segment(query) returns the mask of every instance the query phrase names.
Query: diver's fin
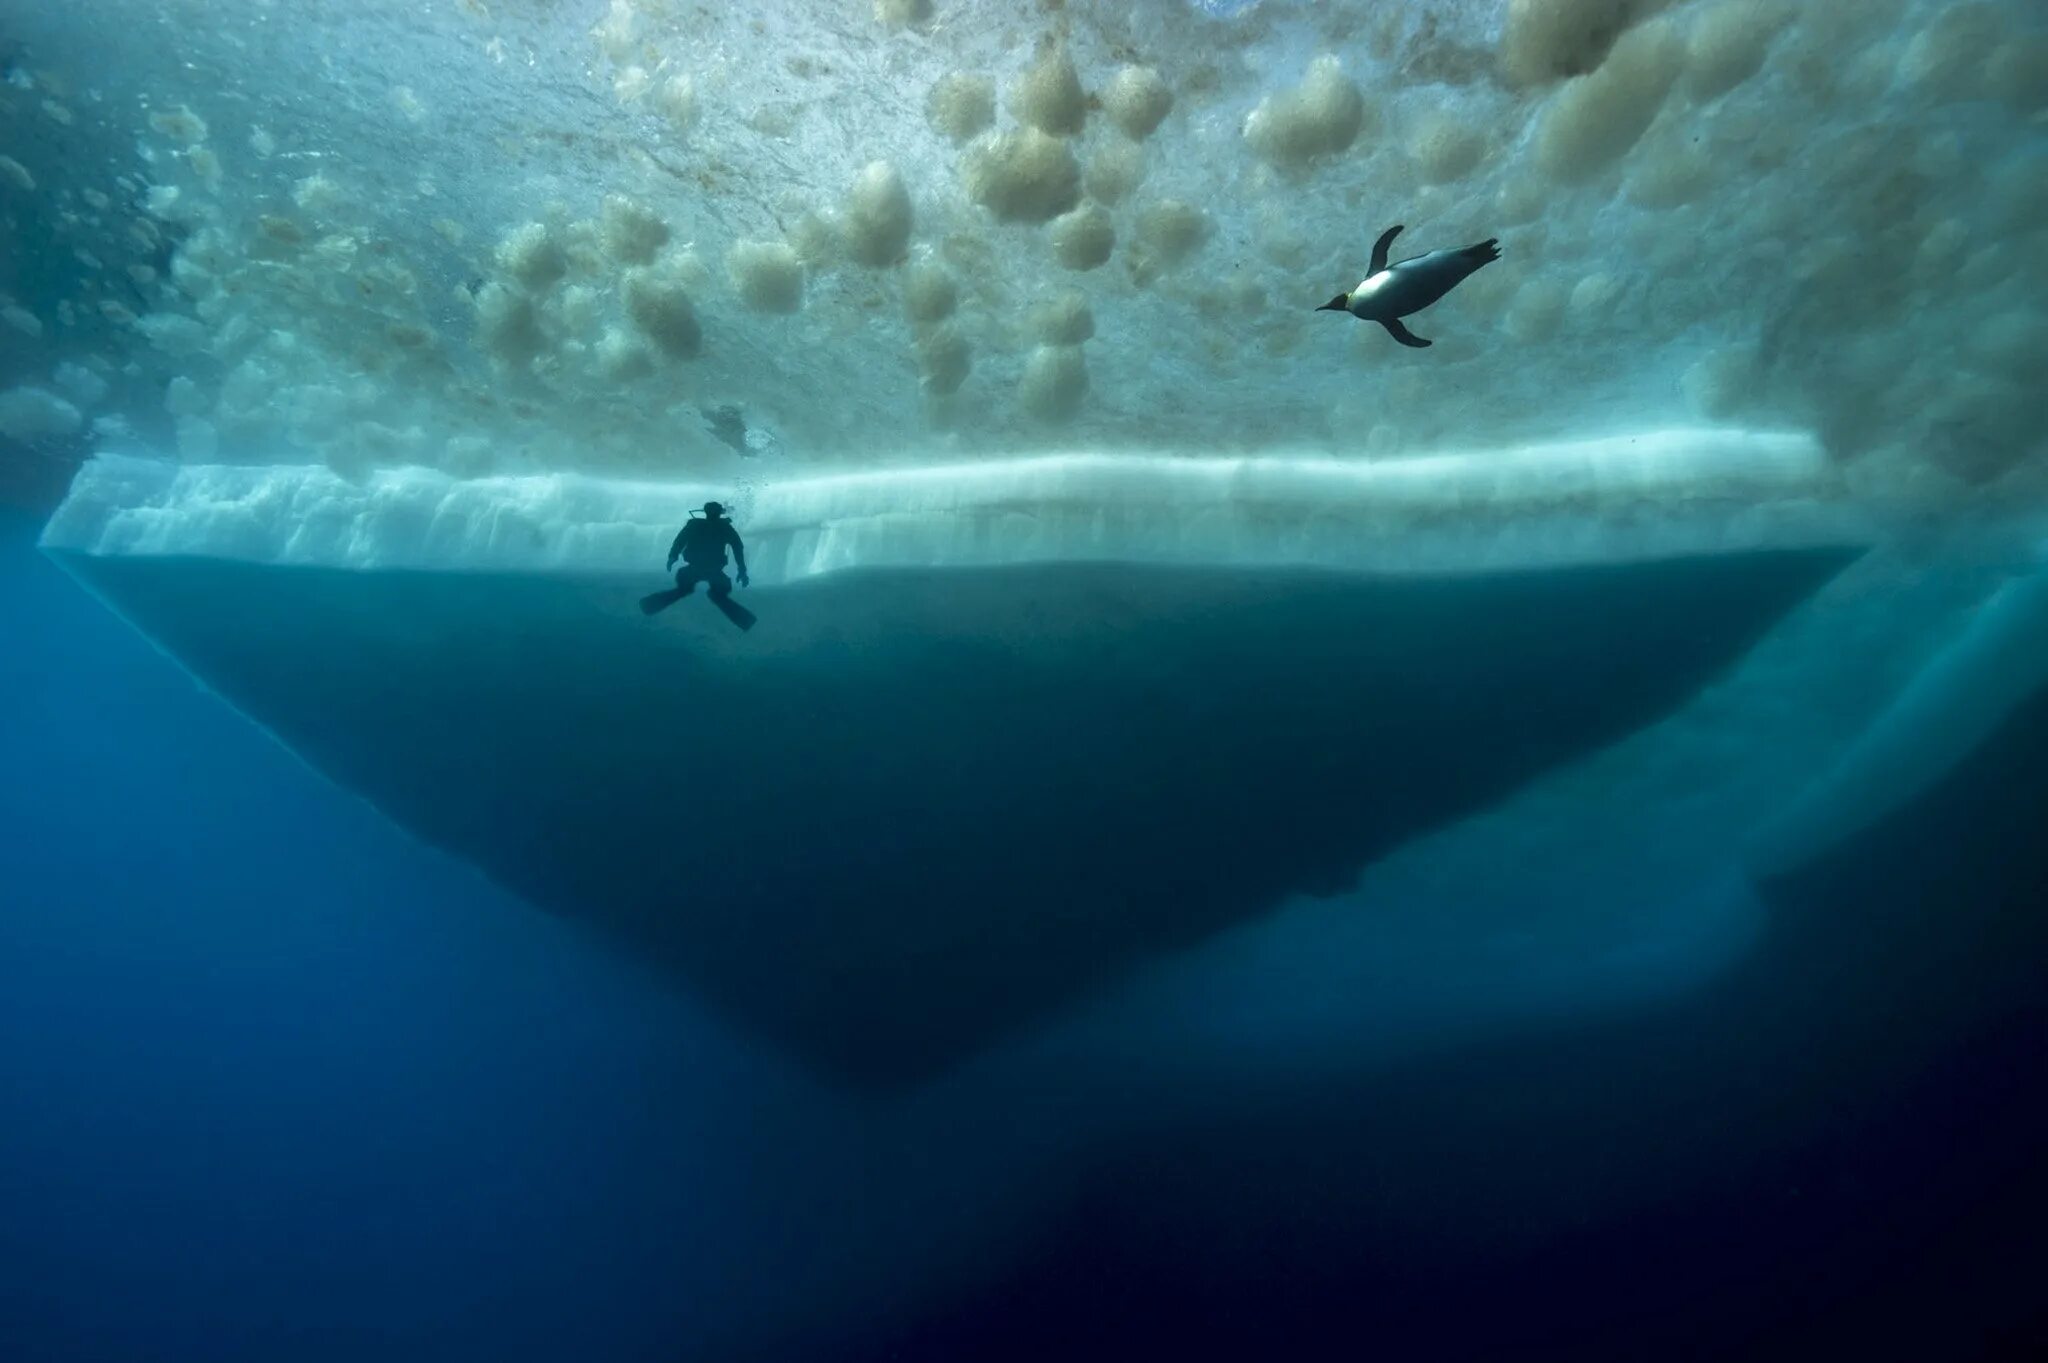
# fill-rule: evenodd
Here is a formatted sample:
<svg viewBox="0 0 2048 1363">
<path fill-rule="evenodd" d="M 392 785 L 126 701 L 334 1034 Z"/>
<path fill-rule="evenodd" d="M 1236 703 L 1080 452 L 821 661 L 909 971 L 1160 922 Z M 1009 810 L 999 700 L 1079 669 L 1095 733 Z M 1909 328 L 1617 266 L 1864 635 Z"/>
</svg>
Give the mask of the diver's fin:
<svg viewBox="0 0 2048 1363">
<path fill-rule="evenodd" d="M 757 617 L 750 611 L 725 595 L 711 597 L 712 604 L 728 618 L 732 623 L 743 631 L 751 630 L 757 622 Z"/>
<path fill-rule="evenodd" d="M 1402 225 L 1396 225 L 1386 230 L 1375 243 L 1370 258 L 1367 277 L 1369 278 L 1380 273 L 1386 269 L 1391 246 L 1396 237 L 1405 229 Z"/>
<path fill-rule="evenodd" d="M 1462 249 L 1459 254 L 1475 262 L 1475 267 L 1497 260 L 1501 257 L 1497 238 L 1490 238 L 1485 241 Z"/>
<path fill-rule="evenodd" d="M 1382 319 L 1382 324 L 1396 340 L 1403 345 L 1414 348 L 1428 348 L 1433 344 L 1430 340 L 1418 337 L 1406 328 L 1401 321 L 1394 319 Z"/>
<path fill-rule="evenodd" d="M 641 597 L 639 605 L 644 615 L 653 616 L 690 594 L 682 589 L 670 589 Z"/>
</svg>

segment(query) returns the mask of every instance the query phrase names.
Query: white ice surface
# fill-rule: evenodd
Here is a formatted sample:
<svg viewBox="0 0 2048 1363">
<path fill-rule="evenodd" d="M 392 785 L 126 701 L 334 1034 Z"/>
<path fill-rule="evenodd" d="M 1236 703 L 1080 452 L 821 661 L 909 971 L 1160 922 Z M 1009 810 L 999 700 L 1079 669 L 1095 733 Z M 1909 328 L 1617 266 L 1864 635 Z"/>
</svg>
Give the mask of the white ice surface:
<svg viewBox="0 0 2048 1363">
<path fill-rule="evenodd" d="M 45 532 L 45 546 L 94 554 L 186 555 L 359 569 L 642 571 L 657 563 L 689 509 L 714 496 L 731 504 L 762 583 L 866 566 L 952 566 L 1070 560 L 1296 565 L 1412 572 L 1526 567 L 1868 541 L 1864 519 L 1842 498 L 1817 444 L 1802 434 L 1678 428 L 1589 440 L 1383 461 L 1340 460 L 1318 455 L 1204 459 L 1088 452 L 782 478 L 731 493 L 725 485 L 623 481 L 575 474 L 463 479 L 425 468 L 384 469 L 354 481 L 315 465 L 186 465 L 143 457 L 102 455 L 87 465 Z"/>
</svg>

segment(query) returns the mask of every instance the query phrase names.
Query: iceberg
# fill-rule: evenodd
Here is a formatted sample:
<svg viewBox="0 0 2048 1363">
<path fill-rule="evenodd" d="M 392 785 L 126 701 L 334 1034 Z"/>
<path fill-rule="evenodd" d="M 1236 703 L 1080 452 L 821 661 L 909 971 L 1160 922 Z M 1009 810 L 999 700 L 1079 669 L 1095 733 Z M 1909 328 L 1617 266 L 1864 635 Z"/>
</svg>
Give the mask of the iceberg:
<svg viewBox="0 0 2048 1363">
<path fill-rule="evenodd" d="M 1811 442 L 1779 435 L 1669 433 L 1363 467 L 1324 459 L 1204 460 L 1083 455 L 803 478 L 756 487 L 742 505 L 765 627 L 741 638 L 685 611 L 650 623 L 633 602 L 698 489 L 567 476 L 474 482 L 408 469 L 351 482 L 321 468 L 184 466 L 104 455 L 87 466 L 45 533 L 45 547 L 195 674 L 315 766 L 533 901 L 595 925 L 674 969 L 730 1016 L 839 1082 L 886 1087 L 924 1080 L 1152 963 L 1304 897 L 1340 894 L 1388 847 L 1467 813 L 1677 707 L 1856 554 L 1857 522 L 1829 501 L 1827 470 Z M 1589 677 L 1586 661 L 1625 639 L 1637 663 Z"/>
</svg>

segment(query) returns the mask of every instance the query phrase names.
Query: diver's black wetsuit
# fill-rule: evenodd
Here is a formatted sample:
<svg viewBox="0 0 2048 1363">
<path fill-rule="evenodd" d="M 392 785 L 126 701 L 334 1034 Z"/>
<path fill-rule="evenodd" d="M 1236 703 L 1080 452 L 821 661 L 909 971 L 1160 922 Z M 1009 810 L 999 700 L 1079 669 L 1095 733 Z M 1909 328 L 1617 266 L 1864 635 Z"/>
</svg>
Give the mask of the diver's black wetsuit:
<svg viewBox="0 0 2048 1363">
<path fill-rule="evenodd" d="M 727 548 L 731 548 L 741 580 L 747 579 L 744 546 L 730 520 L 707 517 L 690 519 L 680 530 L 669 551 L 668 561 L 672 569 L 680 556 L 684 566 L 676 571 L 676 581 L 682 596 L 692 594 L 698 581 L 707 582 L 712 597 L 721 598 L 730 595 L 732 585 L 725 572 Z"/>
<path fill-rule="evenodd" d="M 757 619 L 730 597 L 734 586 L 725 571 L 727 549 L 734 555 L 740 585 L 745 586 L 749 580 L 743 544 L 731 522 L 708 506 L 706 516 L 689 520 L 678 533 L 669 552 L 667 564 L 675 573 L 676 588 L 641 598 L 642 612 L 652 615 L 694 593 L 699 581 L 707 584 L 713 604 L 741 629 L 750 629 Z M 685 566 L 675 568 L 679 557 Z"/>
</svg>

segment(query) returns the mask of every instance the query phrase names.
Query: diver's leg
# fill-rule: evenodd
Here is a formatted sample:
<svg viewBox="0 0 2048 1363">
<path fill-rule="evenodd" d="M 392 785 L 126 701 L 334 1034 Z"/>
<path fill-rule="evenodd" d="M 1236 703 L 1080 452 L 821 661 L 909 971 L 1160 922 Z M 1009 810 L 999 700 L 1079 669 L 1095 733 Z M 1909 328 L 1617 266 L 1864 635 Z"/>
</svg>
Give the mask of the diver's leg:
<svg viewBox="0 0 2048 1363">
<path fill-rule="evenodd" d="M 695 570 L 686 566 L 675 573 L 677 585 L 674 589 L 655 593 L 642 598 L 640 604 L 644 614 L 653 615 L 694 593 L 698 576 Z"/>
<path fill-rule="evenodd" d="M 644 596 L 640 600 L 640 607 L 644 614 L 651 616 L 669 607 L 690 593 L 687 589 L 679 589 L 661 591 Z"/>
<path fill-rule="evenodd" d="M 731 599 L 732 584 L 724 572 L 720 571 L 708 579 L 712 604 L 734 624 L 742 630 L 750 630 L 756 622 L 755 614 Z"/>
</svg>

